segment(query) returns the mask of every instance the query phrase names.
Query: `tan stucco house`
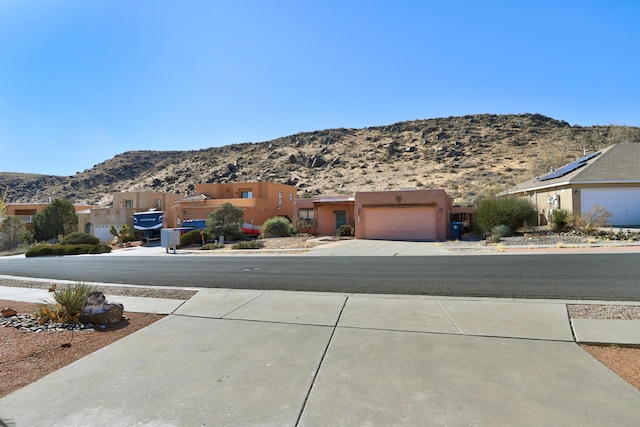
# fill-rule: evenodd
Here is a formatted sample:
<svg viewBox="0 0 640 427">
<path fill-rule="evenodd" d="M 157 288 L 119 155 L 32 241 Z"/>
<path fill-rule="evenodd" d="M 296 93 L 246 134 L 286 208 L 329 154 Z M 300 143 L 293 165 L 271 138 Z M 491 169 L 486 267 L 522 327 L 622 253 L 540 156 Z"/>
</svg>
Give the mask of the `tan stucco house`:
<svg viewBox="0 0 640 427">
<path fill-rule="evenodd" d="M 578 216 L 593 209 L 596 204 L 613 214 L 610 220 L 612 226 L 623 227 L 640 227 L 640 143 L 620 143 L 587 155 L 575 161 L 521 184 L 502 193 L 527 198 L 539 214 L 539 224 L 544 226 L 553 209 L 564 209 Z"/>
<path fill-rule="evenodd" d="M 78 212 L 78 225 L 79 231 L 88 233 L 97 237 L 103 242 L 111 241 L 113 237 L 109 232 L 112 225 L 118 228 L 126 224 L 130 230 L 134 231 L 134 213 L 156 210 L 163 213 L 165 227 L 175 221 L 170 208 L 175 205 L 177 199 L 184 195 L 160 192 L 140 191 L 136 192 L 125 192 L 113 193 L 111 207 L 95 207 Z"/>
</svg>

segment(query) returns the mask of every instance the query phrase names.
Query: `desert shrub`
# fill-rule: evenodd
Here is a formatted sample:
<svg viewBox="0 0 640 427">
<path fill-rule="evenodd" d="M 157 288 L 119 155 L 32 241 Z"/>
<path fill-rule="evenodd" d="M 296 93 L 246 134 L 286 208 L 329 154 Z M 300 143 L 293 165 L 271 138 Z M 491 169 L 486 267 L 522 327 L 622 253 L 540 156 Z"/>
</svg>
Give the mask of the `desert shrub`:
<svg viewBox="0 0 640 427">
<path fill-rule="evenodd" d="M 292 227 L 291 222 L 287 217 L 278 216 L 267 219 L 262 226 L 261 231 L 261 237 L 287 237 L 292 235 L 293 231 Z"/>
<path fill-rule="evenodd" d="M 492 236 L 496 236 L 500 238 L 512 236 L 513 235 L 513 231 L 512 230 L 509 226 L 501 224 L 501 225 L 494 226 L 491 230 L 491 234 Z"/>
<path fill-rule="evenodd" d="M 192 230 L 185 233 L 180 236 L 180 246 L 185 247 L 194 244 L 202 245 L 203 239 L 203 235 L 200 233 L 204 233 L 204 240 L 206 243 L 208 236 L 204 230 L 199 230 L 195 229 L 197 230 Z"/>
<path fill-rule="evenodd" d="M 77 323 L 88 296 L 92 292 L 96 291 L 95 287 L 86 285 L 81 283 L 58 287 L 54 284 L 49 290 L 53 298 L 53 302 L 45 302 L 40 306 L 36 315 L 40 323 L 46 323 L 50 321 L 58 323 Z"/>
<path fill-rule="evenodd" d="M 507 225 L 511 230 L 515 230 L 528 224 L 535 224 L 537 219 L 537 213 L 535 208 L 525 199 L 509 196 L 504 197 L 495 197 L 486 199 L 480 202 L 476 210 L 475 217 L 475 224 L 479 231 L 485 235 L 489 235 L 492 228 L 498 225 Z"/>
<path fill-rule="evenodd" d="M 257 240 L 249 240 L 247 241 L 241 241 L 236 243 L 231 246 L 231 249 L 235 250 L 242 249 L 259 249 L 264 247 L 264 242 Z"/>
<path fill-rule="evenodd" d="M 565 209 L 554 209 L 551 214 L 550 221 L 553 226 L 553 230 L 557 232 L 563 231 L 567 227 L 569 220 L 569 212 Z"/>
<path fill-rule="evenodd" d="M 206 243 L 205 245 L 201 246 L 201 250 L 210 250 L 221 249 L 225 247 L 225 245 L 218 242 L 214 242 L 210 243 Z"/>
<path fill-rule="evenodd" d="M 138 240 L 140 240 L 136 238 L 135 234 L 131 233 L 130 233 L 122 237 L 123 243 L 133 242 Z"/>
<path fill-rule="evenodd" d="M 100 243 L 98 238 L 90 234 L 79 232 L 76 232 L 69 234 L 63 238 L 60 242 L 61 245 L 76 245 L 83 244 L 96 245 Z"/>
<path fill-rule="evenodd" d="M 91 254 L 111 253 L 111 247 L 107 245 L 103 244 L 99 244 L 97 245 L 92 245 L 92 247 L 85 253 Z"/>
<path fill-rule="evenodd" d="M 102 244 L 95 245 L 87 244 L 70 245 L 54 244 L 42 244 L 31 247 L 25 254 L 26 257 L 50 256 L 61 255 L 93 254 L 107 253 L 112 250 L 109 246 Z"/>
<path fill-rule="evenodd" d="M 292 223 L 293 231 L 294 234 L 311 234 L 313 231 L 313 226 L 309 220 L 304 218 L 300 218 L 298 219 Z"/>
<path fill-rule="evenodd" d="M 573 217 L 572 224 L 576 229 L 587 234 L 592 234 L 597 232 L 598 228 L 610 226 L 609 219 L 614 215 L 603 207 L 595 204 L 592 211 L 585 212 L 579 217 Z"/>
<path fill-rule="evenodd" d="M 344 237 L 354 236 L 355 234 L 355 228 L 353 225 L 349 224 L 343 224 L 337 229 L 336 234 L 337 236 Z"/>
</svg>

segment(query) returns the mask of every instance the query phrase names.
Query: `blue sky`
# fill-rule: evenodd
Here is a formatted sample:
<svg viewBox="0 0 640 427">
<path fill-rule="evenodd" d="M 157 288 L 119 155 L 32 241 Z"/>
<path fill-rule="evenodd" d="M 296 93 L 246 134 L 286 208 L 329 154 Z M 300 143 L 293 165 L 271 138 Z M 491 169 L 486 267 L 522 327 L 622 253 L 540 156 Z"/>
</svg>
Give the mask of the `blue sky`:
<svg viewBox="0 0 640 427">
<path fill-rule="evenodd" d="M 0 171 L 72 175 L 123 152 L 133 150 L 188 150 L 245 142 L 260 142 L 300 132 L 342 127 L 353 128 L 391 124 L 400 121 L 483 113 L 539 113 L 577 125 L 640 124 L 640 2 L 635 0 L 475 1 L 332 1 L 106 0 L 0 0 Z"/>
</svg>

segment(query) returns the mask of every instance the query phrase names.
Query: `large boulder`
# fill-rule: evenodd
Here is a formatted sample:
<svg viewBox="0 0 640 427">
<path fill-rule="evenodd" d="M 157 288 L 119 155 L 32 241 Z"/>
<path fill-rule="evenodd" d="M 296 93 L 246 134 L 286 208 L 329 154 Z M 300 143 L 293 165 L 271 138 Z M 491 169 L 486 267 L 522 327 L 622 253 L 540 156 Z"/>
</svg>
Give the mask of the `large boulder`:
<svg viewBox="0 0 640 427">
<path fill-rule="evenodd" d="M 109 325 L 118 323 L 122 320 L 124 309 L 123 305 L 118 303 L 108 303 L 103 293 L 101 292 L 91 292 L 88 296 L 79 319 L 81 323 L 90 323 L 100 325 Z"/>
</svg>

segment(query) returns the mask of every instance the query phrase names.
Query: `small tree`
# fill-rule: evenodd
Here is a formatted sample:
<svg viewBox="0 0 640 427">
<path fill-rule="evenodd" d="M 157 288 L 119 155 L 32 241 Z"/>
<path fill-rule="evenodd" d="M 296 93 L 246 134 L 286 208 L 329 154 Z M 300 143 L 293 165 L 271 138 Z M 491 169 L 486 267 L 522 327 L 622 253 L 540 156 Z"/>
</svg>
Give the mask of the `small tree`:
<svg viewBox="0 0 640 427">
<path fill-rule="evenodd" d="M 0 225 L 0 250 L 11 250 L 16 248 L 24 242 L 29 240 L 29 234 L 26 228 L 25 223 L 21 218 L 14 216 L 5 216 Z"/>
<path fill-rule="evenodd" d="M 47 240 L 54 240 L 61 236 L 63 237 L 77 230 L 78 226 L 78 218 L 72 203 L 66 200 L 59 199 L 55 199 L 39 213 L 34 216 L 33 221 L 36 240 L 40 241 Z"/>
<path fill-rule="evenodd" d="M 113 236 L 117 237 L 119 245 L 123 245 L 124 241 L 124 237 L 129 233 L 129 228 L 127 224 L 124 224 L 118 228 L 115 226 L 113 224 L 110 228 L 110 232 Z"/>
<path fill-rule="evenodd" d="M 227 202 L 223 204 L 209 214 L 206 224 L 206 230 L 208 235 L 214 238 L 218 236 L 223 236 L 228 239 L 233 239 L 238 240 L 243 238 L 244 236 L 242 229 L 244 214 L 243 210 Z"/>
<path fill-rule="evenodd" d="M 480 202 L 476 210 L 475 217 L 475 224 L 484 235 L 490 235 L 493 227 L 500 225 L 505 225 L 514 230 L 528 224 L 532 225 L 536 223 L 537 213 L 534 207 L 525 199 L 519 198 L 512 196 L 494 197 L 486 199 Z"/>
</svg>

